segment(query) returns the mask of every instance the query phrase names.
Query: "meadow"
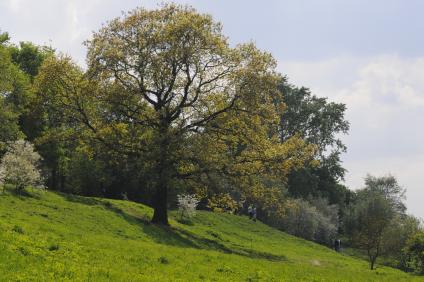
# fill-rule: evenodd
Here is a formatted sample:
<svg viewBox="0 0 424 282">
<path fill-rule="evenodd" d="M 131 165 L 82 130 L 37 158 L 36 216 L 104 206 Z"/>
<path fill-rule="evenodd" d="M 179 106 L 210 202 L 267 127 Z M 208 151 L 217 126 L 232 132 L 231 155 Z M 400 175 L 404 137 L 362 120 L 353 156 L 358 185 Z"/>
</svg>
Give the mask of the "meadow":
<svg viewBox="0 0 424 282">
<path fill-rule="evenodd" d="M 0 281 L 424 281 L 419 277 L 410 275 L 388 267 L 378 266 L 377 270 L 371 271 L 366 261 L 342 254 L 320 245 L 294 237 L 243 216 L 199 211 L 190 222 L 180 223 L 178 212 L 171 212 L 170 227 L 162 227 L 148 223 L 153 211 L 148 207 L 134 202 L 75 196 L 60 193 L 35 191 L 24 195 L 0 194 Z"/>
</svg>

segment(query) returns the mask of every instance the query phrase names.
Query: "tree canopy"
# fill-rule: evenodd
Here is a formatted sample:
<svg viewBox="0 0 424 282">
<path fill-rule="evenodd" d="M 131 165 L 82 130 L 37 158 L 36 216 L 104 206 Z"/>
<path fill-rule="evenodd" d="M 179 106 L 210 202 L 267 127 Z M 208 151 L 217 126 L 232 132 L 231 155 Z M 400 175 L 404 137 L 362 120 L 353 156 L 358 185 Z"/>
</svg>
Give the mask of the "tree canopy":
<svg viewBox="0 0 424 282">
<path fill-rule="evenodd" d="M 282 143 L 278 143 L 277 132 L 278 122 L 276 110 L 284 104 L 275 106 L 272 102 L 280 93 L 276 87 L 280 77 L 275 70 L 276 63 L 270 55 L 259 50 L 251 43 L 231 48 L 222 33 L 220 24 L 214 23 L 210 16 L 198 14 L 193 8 L 166 4 L 162 9 L 156 10 L 137 9 L 109 22 L 86 42 L 88 49 L 88 69 L 85 73 L 68 58 L 60 57 L 47 59 L 40 72 L 37 83 L 41 92 L 57 101 L 56 107 L 78 126 L 82 125 L 88 138 L 136 162 L 144 161 L 148 163 L 150 182 L 155 191 L 152 203 L 155 208 L 153 222 L 167 224 L 167 206 L 168 190 L 173 182 L 196 175 L 213 171 L 241 178 L 269 170 L 284 177 L 292 168 L 302 166 L 311 156 L 315 146 L 307 145 L 296 135 Z"/>
</svg>

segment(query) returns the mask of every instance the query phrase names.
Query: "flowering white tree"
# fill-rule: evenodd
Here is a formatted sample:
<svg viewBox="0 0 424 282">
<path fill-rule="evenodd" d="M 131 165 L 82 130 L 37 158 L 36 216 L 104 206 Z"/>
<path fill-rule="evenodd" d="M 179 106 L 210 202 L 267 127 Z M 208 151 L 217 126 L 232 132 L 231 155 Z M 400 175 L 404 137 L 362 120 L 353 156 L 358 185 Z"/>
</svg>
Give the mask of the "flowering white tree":
<svg viewBox="0 0 424 282">
<path fill-rule="evenodd" d="M 18 140 L 11 144 L 7 152 L 0 160 L 0 185 L 9 184 L 14 185 L 17 190 L 21 191 L 26 187 L 31 186 L 39 188 L 43 188 L 42 181 L 42 177 L 38 166 L 41 159 L 40 155 L 35 151 L 32 144 L 23 140 Z"/>
<path fill-rule="evenodd" d="M 181 219 L 185 218 L 189 219 L 195 215 L 197 204 L 198 206 L 199 201 L 196 195 L 179 195 L 177 196 L 178 202 L 178 206 L 181 218 Z"/>
</svg>

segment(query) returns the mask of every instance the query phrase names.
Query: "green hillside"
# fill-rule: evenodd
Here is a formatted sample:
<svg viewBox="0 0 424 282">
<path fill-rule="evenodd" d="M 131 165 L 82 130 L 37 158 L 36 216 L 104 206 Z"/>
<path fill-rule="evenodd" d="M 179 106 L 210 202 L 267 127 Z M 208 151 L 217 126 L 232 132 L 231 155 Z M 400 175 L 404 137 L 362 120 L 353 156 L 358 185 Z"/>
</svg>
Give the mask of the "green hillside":
<svg viewBox="0 0 424 282">
<path fill-rule="evenodd" d="M 368 270 L 367 262 L 336 253 L 322 246 L 290 236 L 258 222 L 253 222 L 244 217 L 206 212 L 199 212 L 191 225 L 178 223 L 173 214 L 170 228 L 158 227 L 147 223 L 152 211 L 147 207 L 133 202 L 79 197 L 46 192 L 37 192 L 24 197 L 0 194 L 0 281 L 7 281 L 423 281 L 419 277 L 411 276 L 395 269 L 380 267 L 375 271 Z"/>
</svg>

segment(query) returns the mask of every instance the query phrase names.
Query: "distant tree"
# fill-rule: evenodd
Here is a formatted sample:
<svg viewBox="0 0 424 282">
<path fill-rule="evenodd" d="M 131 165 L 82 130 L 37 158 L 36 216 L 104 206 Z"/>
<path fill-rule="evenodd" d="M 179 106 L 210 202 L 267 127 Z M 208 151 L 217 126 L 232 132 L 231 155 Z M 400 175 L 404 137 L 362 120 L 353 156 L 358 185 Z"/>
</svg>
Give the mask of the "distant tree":
<svg viewBox="0 0 424 282">
<path fill-rule="evenodd" d="M 5 152 L 6 147 L 8 142 L 19 139 L 24 136 L 20 130 L 18 123 L 18 114 L 11 110 L 10 106 L 5 103 L 4 99 L 0 95 L 0 156 L 2 156 Z"/>
<path fill-rule="evenodd" d="M 13 45 L 9 47 L 10 49 L 12 61 L 25 73 L 33 79 L 38 73 L 40 67 L 45 59 L 53 54 L 54 50 L 48 47 L 44 46 L 38 46 L 30 42 L 20 42 L 19 46 L 15 46 Z"/>
<path fill-rule="evenodd" d="M 404 203 L 406 190 L 398 184 L 397 180 L 394 176 L 390 175 L 385 176 L 381 177 L 375 177 L 371 175 L 367 175 L 365 179 L 365 183 L 366 187 L 365 189 L 371 192 L 375 192 L 381 194 L 387 200 L 394 211 L 400 214 L 404 214 L 406 210 L 406 207 Z"/>
<path fill-rule="evenodd" d="M 42 177 L 39 168 L 38 168 L 41 158 L 38 153 L 34 151 L 33 145 L 23 140 L 19 140 L 11 144 L 6 154 L 0 159 L 0 182 L 14 185 L 17 191 L 21 192 L 25 188 L 29 186 L 36 187 L 42 187 Z"/>
<path fill-rule="evenodd" d="M 49 117 L 42 100 L 40 99 L 40 95 L 30 88 L 25 95 L 14 95 L 9 99 L 14 106 L 20 112 L 19 120 L 19 124 L 28 141 L 34 142 L 34 140 L 41 135 L 41 132 L 47 128 L 46 121 Z M 29 85 L 32 85 L 35 77 L 38 73 L 40 67 L 46 58 L 54 54 L 54 50 L 45 46 L 38 46 L 30 42 L 20 42 L 19 46 L 11 44 L 8 47 L 11 59 L 13 63 L 27 79 Z"/>
<path fill-rule="evenodd" d="M 390 265 L 393 267 L 398 267 L 402 269 L 407 270 L 409 266 L 406 265 L 405 254 L 403 250 L 407 244 L 407 242 L 414 234 L 418 233 L 421 229 L 421 223 L 419 219 L 415 217 L 410 215 L 400 214 L 396 214 L 385 231 L 383 235 L 383 242 L 382 253 L 385 257 L 390 258 L 390 262 L 394 262 Z"/>
<path fill-rule="evenodd" d="M 385 240 L 385 234 L 389 231 L 393 221 L 396 217 L 404 214 L 405 210 L 405 206 L 402 202 L 404 198 L 405 190 L 398 185 L 397 181 L 393 176 L 375 177 L 368 175 L 365 180 L 365 187 L 357 192 L 357 196 L 346 219 L 346 229 L 351 238 L 353 243 L 358 247 L 366 251 L 369 259 L 371 269 L 374 269 L 375 263 L 378 257 L 384 252 Z"/>
<path fill-rule="evenodd" d="M 2 45 L 6 43 L 10 40 L 10 37 L 8 33 L 6 32 L 2 32 L 0 29 L 0 45 Z"/>
<path fill-rule="evenodd" d="M 373 270 L 375 265 L 376 259 L 382 254 L 383 239 L 383 235 L 386 228 L 388 227 L 393 216 L 393 212 L 387 200 L 378 193 L 366 193 L 366 198 L 362 199 L 356 207 L 355 214 L 356 225 L 352 237 L 355 244 L 366 251 L 369 259 L 371 271 Z"/>
<path fill-rule="evenodd" d="M 10 52 L 6 44 L 9 39 L 8 34 L 0 34 L 0 157 L 4 152 L 7 142 L 16 140 L 23 137 L 22 133 L 19 126 L 19 120 L 20 112 L 16 110 L 13 104 L 10 103 L 10 97 L 13 95 L 21 95 L 17 93 L 25 92 L 27 87 L 25 77 L 12 62 Z"/>
</svg>

